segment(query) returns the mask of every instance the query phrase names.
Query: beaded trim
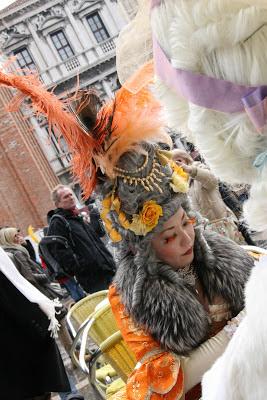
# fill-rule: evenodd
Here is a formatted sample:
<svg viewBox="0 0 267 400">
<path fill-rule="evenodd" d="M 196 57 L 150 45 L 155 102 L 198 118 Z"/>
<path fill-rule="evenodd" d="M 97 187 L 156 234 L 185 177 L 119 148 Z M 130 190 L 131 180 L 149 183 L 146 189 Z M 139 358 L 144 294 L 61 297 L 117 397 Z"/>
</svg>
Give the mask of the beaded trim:
<svg viewBox="0 0 267 400">
<path fill-rule="evenodd" d="M 114 167 L 114 170 L 117 172 L 125 174 L 135 174 L 142 171 L 147 165 L 148 161 L 148 156 L 146 153 L 145 158 L 145 160 L 142 166 L 133 171 L 129 170 L 126 170 L 118 167 Z"/>
<path fill-rule="evenodd" d="M 152 165 L 152 168 L 149 174 L 143 178 L 130 176 L 131 175 L 126 175 L 126 173 L 131 173 L 133 174 L 139 172 L 138 170 L 134 171 L 132 171 L 118 172 L 119 168 L 116 170 L 118 171 L 117 176 L 121 178 L 123 178 L 123 182 L 128 184 L 138 186 L 136 185 L 141 184 L 143 186 L 146 191 L 153 191 L 156 189 L 161 193 L 163 192 L 161 188 L 158 183 L 162 182 L 161 176 L 162 177 L 166 175 L 161 171 L 161 166 L 154 157 Z M 145 168 L 144 164 L 147 164 L 148 158 L 145 162 L 139 169 L 139 171 L 141 167 L 141 170 Z"/>
</svg>

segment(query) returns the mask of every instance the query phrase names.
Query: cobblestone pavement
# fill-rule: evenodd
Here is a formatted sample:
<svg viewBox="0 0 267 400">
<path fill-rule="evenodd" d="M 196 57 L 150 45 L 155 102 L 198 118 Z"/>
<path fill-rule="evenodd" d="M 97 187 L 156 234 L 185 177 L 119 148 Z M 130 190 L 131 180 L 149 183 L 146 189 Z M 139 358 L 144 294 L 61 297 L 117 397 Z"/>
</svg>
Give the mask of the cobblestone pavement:
<svg viewBox="0 0 267 400">
<path fill-rule="evenodd" d="M 68 352 L 72 343 L 69 334 L 66 332 L 62 335 L 62 333 L 57 340 L 57 343 L 68 375 L 71 377 L 76 386 L 78 393 L 84 396 L 84 400 L 99 400 L 99 398 L 94 392 L 92 386 L 91 386 L 87 377 L 79 368 L 74 367 L 70 358 Z M 62 303 L 68 308 L 72 301 L 69 296 L 67 299 L 61 300 Z M 54 393 L 51 400 L 60 400 L 59 394 Z M 66 327 L 66 321 L 65 323 L 61 321 L 61 326 Z M 68 331 L 65 327 L 64 331 Z M 62 327 L 60 331 L 63 331 Z"/>
<path fill-rule="evenodd" d="M 72 377 L 76 385 L 79 394 L 83 395 L 85 400 L 99 400 L 99 399 L 95 394 L 91 385 L 90 384 L 88 379 L 84 373 L 77 368 L 74 368 L 70 358 L 66 351 L 60 342 L 58 340 L 58 344 L 62 357 L 67 373 Z M 60 397 L 56 393 L 52 396 L 52 400 L 60 400 Z"/>
</svg>

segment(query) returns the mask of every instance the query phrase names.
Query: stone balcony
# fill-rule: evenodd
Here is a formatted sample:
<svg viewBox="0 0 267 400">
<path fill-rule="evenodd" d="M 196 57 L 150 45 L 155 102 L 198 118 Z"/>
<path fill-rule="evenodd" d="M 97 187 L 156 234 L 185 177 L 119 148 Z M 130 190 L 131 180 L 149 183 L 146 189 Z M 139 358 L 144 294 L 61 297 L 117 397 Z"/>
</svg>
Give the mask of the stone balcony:
<svg viewBox="0 0 267 400">
<path fill-rule="evenodd" d="M 44 70 L 39 71 L 40 76 L 44 84 L 48 87 L 55 86 L 69 79 L 81 74 L 85 71 L 94 67 L 114 57 L 115 57 L 115 41 L 116 37 L 113 37 L 92 47 L 90 47 L 79 53 L 77 53 L 72 57 L 67 60 L 58 63 Z"/>
</svg>

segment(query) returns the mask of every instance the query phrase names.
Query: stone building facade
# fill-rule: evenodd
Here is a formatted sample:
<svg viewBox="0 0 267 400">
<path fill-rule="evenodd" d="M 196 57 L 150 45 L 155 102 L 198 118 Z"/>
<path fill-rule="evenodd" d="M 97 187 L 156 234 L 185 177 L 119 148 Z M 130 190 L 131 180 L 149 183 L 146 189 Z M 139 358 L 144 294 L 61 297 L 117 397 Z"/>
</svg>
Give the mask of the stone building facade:
<svg viewBox="0 0 267 400">
<path fill-rule="evenodd" d="M 131 9 L 123 7 L 115 0 L 45 0 L 17 0 L 0 12 L 0 51 L 9 57 L 15 55 L 16 59 L 15 65 L 19 73 L 25 68 L 37 71 L 42 81 L 47 88 L 62 96 L 67 93 L 72 93 L 76 90 L 78 81 L 80 88 L 95 87 L 104 99 L 110 98 L 118 87 L 115 59 L 115 43 L 119 32 L 130 18 Z M 8 171 L 9 162 L 14 173 L 11 178 L 1 176 L 0 187 L 1 205 L 2 211 L 7 217 L 0 215 L 0 225 L 8 225 L 17 220 L 21 214 L 6 195 L 12 187 L 18 182 L 17 176 L 21 175 L 19 169 L 28 171 L 27 175 L 32 176 L 33 187 L 27 184 L 19 186 L 17 193 L 22 196 L 20 191 L 24 189 L 24 195 L 35 202 L 35 197 L 39 192 L 39 200 L 50 206 L 49 190 L 56 182 L 70 183 L 72 179 L 70 175 L 70 165 L 71 155 L 62 139 L 59 143 L 53 134 L 49 137 L 48 127 L 45 120 L 31 117 L 26 118 L 20 113 L 16 113 L 16 117 L 4 114 L 4 107 L 11 91 L 0 88 L 0 141 L 2 147 L 0 157 Z M 25 203 L 24 210 L 29 209 L 31 217 L 25 212 L 25 223 L 21 222 L 20 226 L 25 228 L 25 224 L 34 223 L 39 226 L 45 223 L 43 211 L 35 213 L 29 204 Z M 12 158 L 18 156 L 16 151 L 23 152 L 25 159 L 17 164 Z M 26 144 L 24 139 L 25 135 L 32 140 Z M 21 123 L 15 122 L 13 118 L 21 118 Z M 24 154 L 28 151 L 28 157 Z"/>
</svg>

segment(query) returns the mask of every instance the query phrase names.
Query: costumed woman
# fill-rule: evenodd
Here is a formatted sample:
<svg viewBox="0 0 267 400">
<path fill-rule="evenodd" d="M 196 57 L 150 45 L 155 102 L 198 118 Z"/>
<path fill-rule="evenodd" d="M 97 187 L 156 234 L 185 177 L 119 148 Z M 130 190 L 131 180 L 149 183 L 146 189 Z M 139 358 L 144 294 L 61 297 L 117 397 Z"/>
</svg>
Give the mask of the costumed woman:
<svg viewBox="0 0 267 400">
<path fill-rule="evenodd" d="M 70 391 L 69 381 L 58 349 L 55 340 L 59 326 L 55 314 L 55 306 L 61 306 L 46 297 L 25 279 L 20 274 L 4 250 L 0 248 L 0 298 L 1 342 L 2 346 L 0 363 L 1 367 L 1 395 L 2 399 L 23 400 L 49 400 L 51 392 L 66 392 Z"/>
<path fill-rule="evenodd" d="M 134 352 L 138 361 L 136 368 L 128 381 L 125 398 L 133 400 L 150 398 L 181 399 L 199 399 L 201 395 L 199 384 L 203 374 L 223 352 L 230 338 L 222 327 L 243 308 L 243 289 L 254 261 L 236 244 L 214 233 L 202 232 L 200 227 L 194 229 L 195 221 L 187 197 L 184 193 L 187 182 L 187 178 L 183 171 L 176 168 L 172 161 L 167 162 L 159 148 L 147 143 L 141 147 L 141 151 L 129 152 L 121 157 L 115 168 L 118 175 L 115 190 L 111 181 L 108 191 L 113 194 L 104 200 L 104 205 L 109 209 L 110 221 L 124 240 L 122 247 L 123 258 L 119 265 L 109 297 L 111 305 L 119 327 L 125 340 Z M 148 183 L 150 190 L 144 188 Z"/>
<path fill-rule="evenodd" d="M 199 399 L 201 395 L 199 384 L 203 374 L 223 352 L 229 340 L 225 324 L 242 311 L 244 305 L 243 290 L 252 268 L 253 259 L 235 243 L 214 233 L 202 232 L 201 223 L 191 210 L 186 193 L 188 189 L 188 175 L 172 160 L 170 152 L 161 150 L 161 144 L 171 142 L 164 129 L 165 123 L 162 117 L 161 108 L 146 88 L 140 88 L 135 95 L 122 88 L 116 94 L 115 100 L 104 106 L 90 93 L 84 93 L 70 106 L 71 112 L 52 94 L 45 91 L 35 77 L 21 77 L 0 73 L 0 81 L 9 86 L 17 87 L 25 94 L 31 96 L 34 108 L 48 116 L 50 124 L 61 130 L 73 153 L 74 171 L 82 183 L 85 196 L 89 196 L 97 180 L 104 199 L 101 217 L 112 240 L 118 243 L 122 256 L 109 297 L 114 314 L 125 340 L 135 353 L 138 363 L 127 384 L 126 393 L 120 395 L 130 400 L 143 399 Z M 132 88 L 140 85 L 143 76 L 137 74 L 131 81 Z"/>
</svg>

